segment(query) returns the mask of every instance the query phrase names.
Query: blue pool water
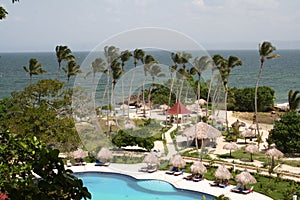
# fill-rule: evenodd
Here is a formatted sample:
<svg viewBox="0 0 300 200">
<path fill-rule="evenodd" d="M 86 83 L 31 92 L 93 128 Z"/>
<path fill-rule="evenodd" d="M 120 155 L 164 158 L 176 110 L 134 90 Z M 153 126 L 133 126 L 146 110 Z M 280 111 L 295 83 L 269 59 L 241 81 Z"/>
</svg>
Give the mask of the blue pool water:
<svg viewBox="0 0 300 200">
<path fill-rule="evenodd" d="M 157 180 L 137 180 L 131 177 L 124 175 L 108 173 L 99 173 L 92 172 L 90 173 L 76 173 L 77 177 L 83 180 L 84 184 L 88 188 L 92 195 L 92 200 L 134 200 L 138 199 L 147 200 L 192 200 L 201 199 L 204 194 L 207 200 L 211 200 L 214 198 L 209 195 L 196 192 L 183 190 L 179 190 L 175 188 L 170 184 L 166 182 Z"/>
</svg>

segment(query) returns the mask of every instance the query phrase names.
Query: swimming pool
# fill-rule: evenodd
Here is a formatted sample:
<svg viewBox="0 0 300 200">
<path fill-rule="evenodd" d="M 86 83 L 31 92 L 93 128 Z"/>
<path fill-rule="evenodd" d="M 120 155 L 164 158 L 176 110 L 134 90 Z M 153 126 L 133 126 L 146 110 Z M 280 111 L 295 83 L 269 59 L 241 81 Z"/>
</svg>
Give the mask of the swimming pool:
<svg viewBox="0 0 300 200">
<path fill-rule="evenodd" d="M 86 172 L 82 173 L 76 173 L 75 175 L 79 178 L 83 180 L 84 184 L 88 188 L 92 195 L 92 200 L 134 200 L 138 199 L 149 200 L 189 200 L 202 199 L 203 194 L 207 200 L 212 200 L 213 196 L 196 192 L 184 190 L 179 190 L 174 187 L 170 184 L 164 181 L 156 180 L 137 180 L 129 176 L 120 174 L 95 172 Z"/>
</svg>

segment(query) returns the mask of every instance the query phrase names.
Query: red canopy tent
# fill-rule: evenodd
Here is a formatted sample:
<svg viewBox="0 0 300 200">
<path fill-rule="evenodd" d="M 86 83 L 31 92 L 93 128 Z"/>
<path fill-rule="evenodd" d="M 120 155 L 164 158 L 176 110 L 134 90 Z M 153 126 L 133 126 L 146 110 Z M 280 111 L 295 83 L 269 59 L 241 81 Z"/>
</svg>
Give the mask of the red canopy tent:
<svg viewBox="0 0 300 200">
<path fill-rule="evenodd" d="M 179 114 L 189 114 L 193 111 L 188 110 L 181 102 L 176 102 L 173 107 L 168 110 L 167 113 L 168 114 L 172 115 Z"/>
</svg>

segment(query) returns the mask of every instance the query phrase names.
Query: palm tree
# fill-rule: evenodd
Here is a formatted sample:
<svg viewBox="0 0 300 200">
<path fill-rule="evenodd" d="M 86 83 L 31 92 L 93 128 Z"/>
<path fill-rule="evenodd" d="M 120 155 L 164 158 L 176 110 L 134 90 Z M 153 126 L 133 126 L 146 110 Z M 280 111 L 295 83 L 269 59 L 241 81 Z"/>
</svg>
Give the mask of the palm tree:
<svg viewBox="0 0 300 200">
<path fill-rule="evenodd" d="M 179 56 L 180 64 L 182 64 L 180 69 L 178 69 L 178 78 L 182 79 L 181 80 L 181 84 L 180 89 L 178 96 L 178 101 L 180 101 L 180 99 L 183 87 L 183 82 L 184 84 L 185 79 L 190 78 L 192 77 L 190 73 L 186 69 L 186 64 L 190 62 L 189 61 L 192 57 L 192 55 L 190 53 L 182 52 L 178 54 L 180 55 Z"/>
<path fill-rule="evenodd" d="M 124 50 L 126 51 L 122 51 L 120 56 L 122 71 L 122 76 L 125 72 L 124 67 L 125 66 L 125 62 L 127 62 L 130 58 L 132 55 L 132 53 L 128 50 Z M 124 106 L 124 78 L 122 78 L 122 102 Z M 129 100 L 128 102 L 128 114 L 129 112 Z M 123 108 L 123 115 L 125 111 Z"/>
<path fill-rule="evenodd" d="M 152 82 L 149 89 L 148 100 L 150 107 L 150 117 L 151 115 L 151 102 L 150 104 L 151 98 L 151 94 L 154 83 L 156 77 L 165 77 L 165 75 L 162 71 L 161 67 L 158 65 L 152 65 L 149 70 L 149 73 L 151 77 L 152 81 Z"/>
<path fill-rule="evenodd" d="M 56 79 L 60 80 L 60 75 L 61 63 L 63 60 L 68 61 L 75 60 L 75 58 L 72 54 L 72 51 L 66 46 L 56 46 L 55 51 L 56 49 L 56 55 L 58 63 L 58 78 Z"/>
<path fill-rule="evenodd" d="M 150 55 L 146 55 L 143 60 L 144 66 L 144 78 L 142 86 L 142 99 L 144 108 L 143 110 L 143 114 L 145 117 L 145 84 L 147 76 L 147 73 L 151 67 L 153 65 L 159 63 L 153 58 L 154 57 Z M 148 102 L 149 104 L 151 103 L 149 102 Z"/>
<path fill-rule="evenodd" d="M 297 91 L 290 90 L 288 95 L 289 109 L 291 111 L 296 111 L 300 104 L 300 91 L 296 90 Z"/>
<path fill-rule="evenodd" d="M 206 70 L 211 64 L 211 61 L 208 56 L 202 56 L 201 58 L 197 57 L 194 59 L 193 66 L 190 71 L 191 71 L 192 76 L 193 75 L 197 74 L 198 81 L 197 82 L 197 96 L 199 100 L 200 98 L 200 89 L 201 83 L 200 85 L 201 80 L 201 76 L 202 72 Z"/>
<path fill-rule="evenodd" d="M 214 55 L 212 58 L 219 71 L 220 75 L 222 79 L 225 90 L 225 117 L 227 130 L 228 136 L 230 133 L 228 124 L 227 109 L 227 102 L 228 90 L 228 86 L 229 78 L 231 70 L 232 69 L 237 66 L 241 66 L 242 65 L 242 61 L 238 58 L 234 56 L 230 56 L 228 59 L 228 60 L 219 55 Z"/>
<path fill-rule="evenodd" d="M 260 43 L 259 45 L 260 63 L 260 69 L 258 75 L 257 82 L 256 80 L 255 95 L 255 110 L 254 121 L 256 124 L 258 137 L 262 137 L 260 135 L 258 124 L 258 120 L 257 97 L 258 89 L 260 78 L 262 73 L 263 65 L 267 58 L 268 59 L 273 59 L 279 57 L 279 54 L 271 54 L 277 49 L 269 42 L 264 41 L 262 45 Z M 258 142 L 258 146 L 259 148 L 259 144 Z"/>
<path fill-rule="evenodd" d="M 93 76 L 92 82 L 93 88 L 93 93 L 95 89 L 94 90 L 95 80 L 96 74 L 100 72 L 104 72 L 105 68 L 105 64 L 106 65 L 104 60 L 103 59 L 99 57 L 100 58 L 97 58 L 92 62 L 90 68 L 91 66 L 91 71 L 89 71 L 86 75 L 86 77 L 90 75 L 92 72 Z"/>
<path fill-rule="evenodd" d="M 208 103 L 210 99 L 210 94 L 212 86 L 212 82 L 214 81 L 212 81 L 214 77 L 213 78 L 214 74 L 214 71 L 217 69 L 214 63 L 212 63 L 211 67 L 212 65 L 211 72 L 212 70 L 211 79 L 209 85 L 208 93 L 207 97 L 206 112 L 206 117 L 208 117 Z"/>
<path fill-rule="evenodd" d="M 121 67 L 121 63 L 117 60 L 113 60 L 112 65 L 111 63 L 112 77 L 112 88 L 111 99 L 112 97 L 111 101 L 113 105 L 115 103 L 114 100 L 114 91 L 117 81 L 122 75 L 123 71 L 122 72 L 120 65 Z"/>
<path fill-rule="evenodd" d="M 72 76 L 76 76 L 77 74 L 81 73 L 80 67 L 81 66 L 77 65 L 76 61 L 72 60 L 68 62 L 66 67 L 63 68 L 63 69 L 67 76 L 67 80 L 69 83 L 69 81 Z"/>
<path fill-rule="evenodd" d="M 30 86 L 32 83 L 32 77 L 33 75 L 37 75 L 42 74 L 47 72 L 42 68 L 41 62 L 40 64 L 37 59 L 31 58 L 29 61 L 29 67 L 25 66 L 23 66 L 24 70 L 28 73 L 29 73 L 30 77 Z"/>
<path fill-rule="evenodd" d="M 119 48 L 118 48 L 114 46 L 105 46 L 104 49 L 104 53 L 106 60 L 107 66 L 105 71 L 104 72 L 107 76 L 107 83 L 105 88 L 104 95 L 104 97 L 107 92 L 107 96 L 108 106 L 109 112 L 111 112 L 112 99 L 109 94 L 110 81 L 110 77 L 112 73 L 112 65 L 114 65 L 114 62 L 118 59 L 119 55 Z M 108 122 L 109 120 L 109 114 L 111 114 L 107 112 L 107 124 L 109 124 Z M 109 130 L 111 130 L 111 126 L 109 125 Z"/>
<path fill-rule="evenodd" d="M 134 62 L 134 69 L 131 80 L 129 92 L 128 102 L 130 102 L 130 100 L 132 93 L 132 87 L 135 75 L 136 68 L 138 61 L 141 61 L 142 63 L 144 62 L 143 59 L 145 55 L 145 52 L 141 49 L 135 49 L 133 54 Z M 128 119 L 129 117 L 129 111 L 128 113 Z"/>
</svg>

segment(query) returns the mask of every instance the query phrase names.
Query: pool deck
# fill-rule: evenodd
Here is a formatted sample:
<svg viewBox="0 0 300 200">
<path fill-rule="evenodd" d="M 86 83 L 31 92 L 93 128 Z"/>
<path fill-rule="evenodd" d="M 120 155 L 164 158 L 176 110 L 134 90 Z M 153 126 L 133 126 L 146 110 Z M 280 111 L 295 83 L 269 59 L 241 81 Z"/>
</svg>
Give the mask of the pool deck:
<svg viewBox="0 0 300 200">
<path fill-rule="evenodd" d="M 151 179 L 162 180 L 171 183 L 175 187 L 179 189 L 183 189 L 196 191 L 212 195 L 217 197 L 223 194 L 228 197 L 232 200 L 241 200 L 239 199 L 247 200 L 251 200 L 255 199 L 260 200 L 271 200 L 272 198 L 256 192 L 255 191 L 251 193 L 247 194 L 241 194 L 232 192 L 229 190 L 235 186 L 230 185 L 225 188 L 213 187 L 208 184 L 213 181 L 204 180 L 197 182 L 189 181 L 182 178 L 190 174 L 186 173 L 182 175 L 176 176 L 167 174 L 163 171 L 158 170 L 158 171 L 151 173 L 137 171 L 142 167 L 146 167 L 144 163 L 138 164 L 119 164 L 111 163 L 108 167 L 102 166 L 94 166 L 94 163 L 89 163 L 84 166 L 79 166 L 65 167 L 70 169 L 74 172 L 106 172 L 123 174 L 131 176 L 137 179 Z"/>
</svg>

